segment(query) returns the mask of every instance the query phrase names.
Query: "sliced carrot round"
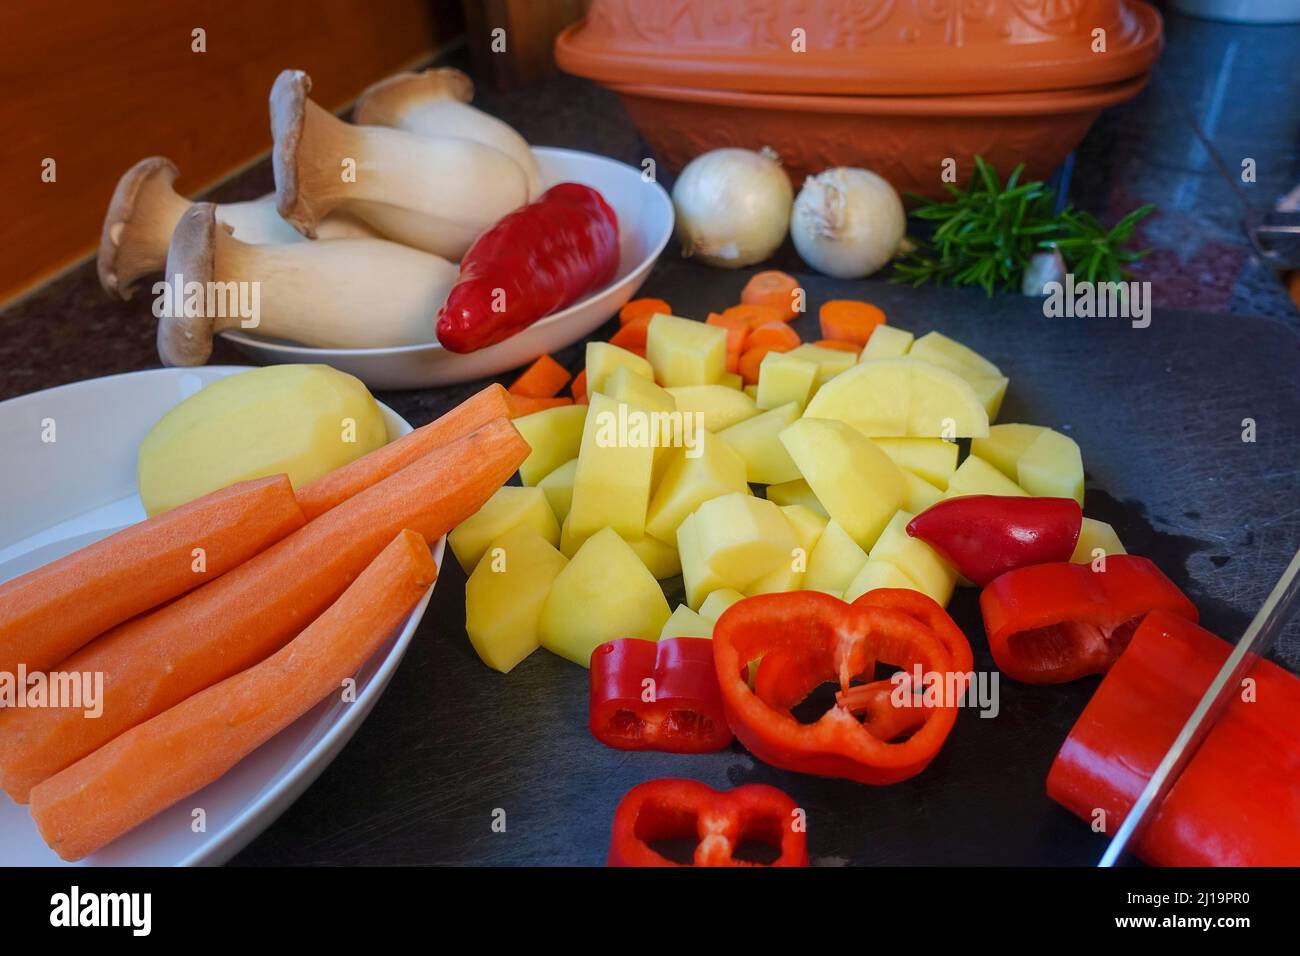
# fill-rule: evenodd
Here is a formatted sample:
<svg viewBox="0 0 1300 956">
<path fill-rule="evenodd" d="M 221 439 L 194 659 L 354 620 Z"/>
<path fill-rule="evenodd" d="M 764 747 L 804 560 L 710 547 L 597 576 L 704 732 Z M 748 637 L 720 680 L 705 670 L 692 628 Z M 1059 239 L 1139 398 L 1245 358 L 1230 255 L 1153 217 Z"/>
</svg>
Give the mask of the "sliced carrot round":
<svg viewBox="0 0 1300 956">
<path fill-rule="evenodd" d="M 666 301 L 659 298 L 646 297 L 631 300 L 620 309 L 619 316 L 620 325 L 625 325 L 629 322 L 642 316 L 649 317 L 655 314 L 672 314 L 672 306 Z"/>
<path fill-rule="evenodd" d="M 851 300 L 832 300 L 823 304 L 819 311 L 819 320 L 823 338 L 851 342 L 861 345 L 865 345 L 875 327 L 886 322 L 885 313 L 878 307 L 869 303 Z"/>
<path fill-rule="evenodd" d="M 864 347 L 854 342 L 834 339 L 819 339 L 814 344 L 819 347 L 844 351 L 859 354 Z"/>
<path fill-rule="evenodd" d="M 768 305 L 741 304 L 725 309 L 721 315 L 725 320 L 737 322 L 742 321 L 753 327 L 774 322 L 785 322 L 790 318 L 781 309 Z"/>
<path fill-rule="evenodd" d="M 793 319 L 800 309 L 796 309 L 796 298 L 800 291 L 799 283 L 792 275 L 776 270 L 768 270 L 756 274 L 748 282 L 741 293 L 741 303 L 748 305 L 759 305 L 777 308 L 786 320 Z"/>
<path fill-rule="evenodd" d="M 750 331 L 746 343 L 746 352 L 753 348 L 767 347 L 774 350 L 784 352 L 795 348 L 802 343 L 797 332 L 784 322 L 772 322 L 758 326 Z"/>
</svg>

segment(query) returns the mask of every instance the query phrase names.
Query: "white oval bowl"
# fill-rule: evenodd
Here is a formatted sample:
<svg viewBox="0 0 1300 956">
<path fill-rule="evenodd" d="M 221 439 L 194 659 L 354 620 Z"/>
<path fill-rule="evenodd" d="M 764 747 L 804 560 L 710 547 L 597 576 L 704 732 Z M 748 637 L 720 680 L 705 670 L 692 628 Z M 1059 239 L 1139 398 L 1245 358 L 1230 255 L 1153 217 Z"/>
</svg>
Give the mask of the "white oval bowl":
<svg viewBox="0 0 1300 956">
<path fill-rule="evenodd" d="M 146 517 L 136 491 L 136 453 L 141 439 L 163 414 L 210 382 L 249 369 L 231 366 L 210 366 L 191 369 L 159 369 L 98 378 L 37 392 L 0 403 L 0 442 L 7 451 L 0 461 L 0 481 L 12 506 L 0 510 L 0 583 L 40 566 Z M 403 656 L 431 598 L 432 586 L 401 628 L 357 673 L 356 701 L 346 704 L 336 698 L 324 701 L 240 762 L 219 780 L 167 810 L 78 864 L 134 866 L 213 865 L 223 863 L 256 837 L 316 779 L 366 718 Z M 69 866 L 44 844 L 27 810 L 0 794 L 0 866 Z M 404 419 L 380 403 L 390 441 L 413 430 Z M 191 811 L 201 807 L 206 815 L 206 832 L 193 833 Z M 54 422 L 56 442 L 42 442 L 46 420 Z M 441 567 L 445 537 L 432 548 Z"/>
<path fill-rule="evenodd" d="M 567 149 L 534 147 L 545 187 L 570 180 L 599 190 L 618 216 L 620 235 L 620 263 L 613 282 L 568 308 L 542 319 L 508 339 L 487 348 L 464 354 L 452 353 L 436 343 L 377 349 L 317 349 L 230 329 L 219 334 L 260 364 L 323 363 L 355 375 L 373 389 L 406 389 L 455 384 L 498 374 L 574 343 L 604 323 L 635 295 L 673 233 L 674 217 L 671 199 L 658 183 L 644 179 L 640 170 L 606 157 Z"/>
</svg>

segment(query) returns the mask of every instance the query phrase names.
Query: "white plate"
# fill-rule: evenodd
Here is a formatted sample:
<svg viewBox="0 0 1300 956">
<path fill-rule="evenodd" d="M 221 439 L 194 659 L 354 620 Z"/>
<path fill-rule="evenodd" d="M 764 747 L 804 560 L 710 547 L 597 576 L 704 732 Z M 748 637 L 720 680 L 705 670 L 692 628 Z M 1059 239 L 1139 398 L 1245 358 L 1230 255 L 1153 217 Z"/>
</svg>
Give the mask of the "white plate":
<svg viewBox="0 0 1300 956">
<path fill-rule="evenodd" d="M 0 513 L 0 581 L 8 580 L 145 517 L 136 490 L 136 449 L 148 430 L 169 409 L 207 384 L 246 368 L 213 366 L 193 369 L 161 369 L 100 378 L 38 392 L 0 403 L 0 482 L 8 503 Z M 82 862 L 88 865 L 220 865 L 259 834 L 311 784 L 353 734 L 374 705 L 402 657 L 429 602 L 431 587 L 403 627 L 359 672 L 356 702 L 324 701 L 216 781 Z M 0 866 L 66 865 L 44 844 L 27 810 L 0 794 Z M 410 424 L 381 403 L 390 440 L 411 431 Z M 191 832 L 191 811 L 198 806 L 206 812 L 206 833 Z M 56 432 L 53 444 L 41 440 L 51 421 Z M 445 538 L 433 550 L 441 565 Z"/>
<path fill-rule="evenodd" d="M 379 349 L 317 349 L 230 330 L 220 334 L 253 359 L 263 364 L 298 363 L 324 363 L 352 374 L 376 389 L 420 388 L 465 382 L 501 373 L 560 349 L 593 332 L 635 295 L 672 234 L 674 222 L 672 202 L 658 183 L 644 180 L 640 170 L 608 158 L 574 150 L 535 147 L 544 186 L 572 180 L 599 190 L 618 216 L 620 235 L 620 264 L 614 281 L 573 306 L 545 318 L 499 344 L 468 354 L 451 353 L 435 343 Z"/>
</svg>

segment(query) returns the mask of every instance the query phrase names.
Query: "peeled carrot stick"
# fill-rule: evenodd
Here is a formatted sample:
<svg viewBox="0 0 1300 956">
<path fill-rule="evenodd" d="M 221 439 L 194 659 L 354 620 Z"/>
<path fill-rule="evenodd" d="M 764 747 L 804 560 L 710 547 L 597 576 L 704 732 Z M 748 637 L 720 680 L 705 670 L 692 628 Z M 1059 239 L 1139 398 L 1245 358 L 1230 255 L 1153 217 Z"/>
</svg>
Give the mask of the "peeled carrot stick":
<svg viewBox="0 0 1300 956">
<path fill-rule="evenodd" d="M 345 500 L 405 467 L 434 449 L 444 446 L 469 434 L 492 420 L 509 418 L 511 411 L 506 390 L 498 384 L 493 384 L 480 391 L 437 419 L 378 449 L 314 481 L 297 492 L 298 501 L 307 520 L 311 520 Z"/>
<path fill-rule="evenodd" d="M 286 474 L 240 482 L 143 521 L 0 586 L 0 672 L 16 674 L 20 663 L 30 672 L 49 670 L 105 631 L 220 576 L 306 523 Z"/>
<path fill-rule="evenodd" d="M 31 790 L 31 813 L 45 841 L 65 860 L 82 859 L 189 795 L 220 778 L 238 762 L 326 698 L 337 692 L 396 630 L 435 579 L 438 571 L 423 536 L 405 529 L 375 557 L 341 596 L 289 643 L 267 659 L 200 692 L 130 730 Z"/>
<path fill-rule="evenodd" d="M 118 626 L 60 664 L 60 671 L 103 674 L 102 715 L 89 719 L 77 708 L 7 708 L 0 711 L 0 784 L 17 802 L 25 802 L 32 787 L 133 727 L 199 691 L 254 664 L 280 648 L 329 606 L 402 528 L 411 528 L 433 541 L 471 515 L 512 475 L 531 450 L 512 424 L 501 418 L 421 459 L 349 499 L 235 569 L 170 604 Z"/>
<path fill-rule="evenodd" d="M 664 299 L 647 297 L 631 300 L 620 309 L 619 316 L 620 325 L 624 325 L 637 318 L 643 317 L 650 317 L 656 314 L 672 314 L 672 306 Z"/>
<path fill-rule="evenodd" d="M 797 313 L 796 304 L 796 295 L 800 287 L 798 282 L 793 276 L 777 270 L 768 270 L 756 274 L 748 281 L 741 294 L 741 303 L 749 305 L 761 305 L 770 306 L 781 310 L 784 318 L 793 319 Z"/>
<path fill-rule="evenodd" d="M 511 394 L 537 398 L 547 398 L 555 396 L 570 381 L 571 374 L 550 356 L 543 354 L 509 386 L 508 390 Z"/>
<path fill-rule="evenodd" d="M 557 406 L 574 404 L 572 398 L 560 396 L 547 398 L 537 398 L 511 394 L 510 399 L 511 411 L 510 418 L 517 418 Z"/>
<path fill-rule="evenodd" d="M 860 345 L 865 345 L 875 327 L 886 322 L 885 313 L 879 308 L 869 303 L 851 300 L 832 300 L 823 304 L 819 310 L 819 320 L 823 338 L 853 342 Z"/>
</svg>

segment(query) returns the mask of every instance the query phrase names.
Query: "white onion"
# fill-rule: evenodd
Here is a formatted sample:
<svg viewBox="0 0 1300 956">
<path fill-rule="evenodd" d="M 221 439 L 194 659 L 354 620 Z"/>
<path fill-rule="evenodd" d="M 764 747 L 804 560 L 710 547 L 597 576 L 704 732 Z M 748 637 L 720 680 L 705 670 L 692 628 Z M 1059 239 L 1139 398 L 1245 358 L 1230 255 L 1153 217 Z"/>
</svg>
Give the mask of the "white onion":
<svg viewBox="0 0 1300 956">
<path fill-rule="evenodd" d="M 876 272 L 895 255 L 905 234 L 906 216 L 901 200 L 891 185 L 879 175 L 863 169 L 840 167 L 827 170 L 806 180 L 794 205 L 791 233 L 796 249 L 807 264 L 819 272 L 838 278 L 860 278 Z"/>
<path fill-rule="evenodd" d="M 693 255 L 710 265 L 728 268 L 744 267 L 768 258 L 783 241 L 789 226 L 793 191 L 787 175 L 771 155 L 739 148 L 722 148 L 698 156 L 685 167 L 674 185 L 672 196 L 676 214 L 676 230 L 684 255 Z"/>
</svg>

